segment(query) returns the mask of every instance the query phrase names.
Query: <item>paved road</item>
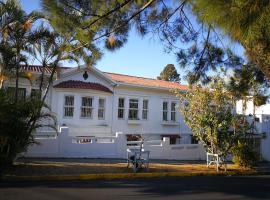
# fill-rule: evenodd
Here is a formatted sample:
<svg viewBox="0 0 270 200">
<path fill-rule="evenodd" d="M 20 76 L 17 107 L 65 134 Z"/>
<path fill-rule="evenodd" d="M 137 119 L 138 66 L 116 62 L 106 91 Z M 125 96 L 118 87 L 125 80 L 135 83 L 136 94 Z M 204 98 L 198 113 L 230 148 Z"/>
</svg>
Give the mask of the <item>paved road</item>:
<svg viewBox="0 0 270 200">
<path fill-rule="evenodd" d="M 264 176 L 253 176 L 231 177 L 190 177 L 164 178 L 137 180 L 98 181 L 72 182 L 34 182 L 0 183 L 0 200 L 51 200 L 62 199 L 66 200 L 77 199 L 102 200 L 104 199 L 109 200 L 134 199 L 138 200 L 145 199 L 153 199 L 158 200 L 162 199 L 193 200 L 223 200 L 234 199 L 238 200 L 263 199 L 270 199 L 270 178 L 269 174 Z"/>
</svg>

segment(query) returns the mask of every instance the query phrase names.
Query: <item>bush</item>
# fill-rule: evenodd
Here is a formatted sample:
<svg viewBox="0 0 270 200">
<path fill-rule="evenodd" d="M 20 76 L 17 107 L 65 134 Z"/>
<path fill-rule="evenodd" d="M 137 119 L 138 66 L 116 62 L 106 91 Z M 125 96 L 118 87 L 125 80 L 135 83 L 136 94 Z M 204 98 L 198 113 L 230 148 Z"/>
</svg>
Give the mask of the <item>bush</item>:
<svg viewBox="0 0 270 200">
<path fill-rule="evenodd" d="M 239 141 L 238 145 L 235 146 L 232 151 L 233 155 L 233 159 L 232 161 L 240 166 L 245 168 L 249 168 L 254 167 L 259 160 L 259 155 L 254 149 L 252 145 L 253 144 L 247 143 L 240 143 Z"/>
<path fill-rule="evenodd" d="M 13 162 L 17 156 L 21 153 L 26 151 L 29 145 L 35 143 L 33 133 L 39 128 L 44 126 L 48 126 L 54 128 L 56 123 L 54 116 L 47 112 L 45 112 L 47 106 L 40 100 L 36 98 L 32 98 L 28 97 L 15 103 L 10 100 L 10 98 L 5 91 L 0 91 L 0 170 L 9 167 Z M 54 124 L 44 124 L 45 121 L 52 122 Z"/>
</svg>

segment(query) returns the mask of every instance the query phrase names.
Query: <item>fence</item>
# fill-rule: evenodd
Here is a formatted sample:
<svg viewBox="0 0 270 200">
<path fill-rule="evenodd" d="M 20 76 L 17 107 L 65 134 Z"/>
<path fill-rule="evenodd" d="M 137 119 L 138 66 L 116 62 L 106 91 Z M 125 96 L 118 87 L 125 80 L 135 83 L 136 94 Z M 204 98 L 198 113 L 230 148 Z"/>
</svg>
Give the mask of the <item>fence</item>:
<svg viewBox="0 0 270 200">
<path fill-rule="evenodd" d="M 116 135 L 111 137 L 104 137 L 70 136 L 68 127 L 61 127 L 58 135 L 46 133 L 37 135 L 36 139 L 40 144 L 29 147 L 27 152 L 23 155 L 26 157 L 48 157 L 71 158 L 126 158 L 127 148 L 136 148 L 138 142 L 132 141 L 127 142 L 126 135 L 121 133 L 116 133 Z M 145 141 L 143 145 L 143 149 L 150 151 L 150 158 L 154 159 L 193 160 L 205 160 L 206 156 L 205 152 L 201 144 L 180 144 L 170 145 L 169 137 L 163 137 L 163 140 Z"/>
</svg>

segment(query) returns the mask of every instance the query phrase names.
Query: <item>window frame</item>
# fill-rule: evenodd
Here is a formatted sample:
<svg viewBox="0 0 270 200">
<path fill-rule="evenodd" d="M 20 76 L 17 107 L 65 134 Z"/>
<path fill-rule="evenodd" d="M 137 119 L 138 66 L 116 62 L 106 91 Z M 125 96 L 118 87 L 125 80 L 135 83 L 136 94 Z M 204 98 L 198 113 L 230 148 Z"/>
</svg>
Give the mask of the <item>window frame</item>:
<svg viewBox="0 0 270 200">
<path fill-rule="evenodd" d="M 169 102 L 167 101 L 163 101 L 162 104 L 162 121 L 165 121 L 165 122 L 169 121 L 168 118 L 169 109 L 168 108 Z M 168 104 L 167 105 L 166 111 L 164 108 L 164 103 Z M 164 118 L 164 113 L 166 113 L 166 120 Z"/>
<path fill-rule="evenodd" d="M 121 97 L 119 97 L 118 100 L 117 104 L 118 102 L 117 106 L 118 104 L 117 114 L 117 118 L 120 120 L 124 120 L 125 118 L 125 98 Z M 123 101 L 123 107 L 119 107 L 119 100 L 122 99 Z M 119 111 L 122 110 L 123 112 L 123 116 L 121 119 L 119 116 Z"/>
<path fill-rule="evenodd" d="M 80 111 L 80 118 L 85 119 L 93 119 L 93 113 L 94 109 L 93 105 L 94 101 L 94 97 L 90 96 L 81 96 L 81 100 Z M 87 98 L 91 99 L 91 106 L 85 106 L 81 105 L 83 104 L 83 98 Z M 91 112 L 90 116 L 82 116 L 82 109 L 90 109 L 90 114 Z"/>
<path fill-rule="evenodd" d="M 143 99 L 142 104 L 142 120 L 148 120 L 149 118 L 149 99 Z M 145 100 L 147 102 L 146 106 L 147 105 L 145 109 L 144 104 Z M 144 118 L 144 112 L 146 112 L 146 118 Z"/>
<path fill-rule="evenodd" d="M 64 110 L 63 115 L 63 117 L 66 118 L 73 118 L 74 116 L 75 105 L 74 107 L 75 103 L 75 96 L 73 95 L 64 95 L 64 107 L 63 112 Z M 73 105 L 72 106 L 68 105 L 66 105 L 66 97 L 73 97 Z M 72 108 L 72 116 L 66 116 L 66 108 Z"/>
<path fill-rule="evenodd" d="M 177 103 L 175 101 L 171 101 L 170 105 L 171 103 L 170 114 L 171 119 L 170 120 L 174 122 L 176 122 L 177 121 L 176 116 L 176 109 Z M 174 108 L 174 110 L 172 109 L 173 107 L 172 105 L 174 104 L 175 105 Z M 174 120 L 172 120 L 172 117 L 174 113 Z"/>
<path fill-rule="evenodd" d="M 106 98 L 102 97 L 99 97 L 98 100 L 98 110 L 97 114 L 98 116 L 98 120 L 105 120 L 105 114 L 106 102 Z M 103 117 L 101 117 L 103 118 L 99 117 L 99 111 L 102 110 L 103 112 Z M 102 103 L 104 103 L 103 107 L 100 107 L 100 100 L 101 100 L 105 101 Z"/>
<path fill-rule="evenodd" d="M 139 117 L 139 99 L 137 98 L 130 98 L 129 101 L 128 116 L 128 120 L 140 120 Z M 137 108 L 131 108 L 130 106 L 131 100 L 133 100 L 137 101 Z M 137 118 L 130 118 L 130 111 L 137 111 L 136 114 L 137 112 L 136 116 L 137 114 Z"/>
<path fill-rule="evenodd" d="M 20 100 L 25 101 L 27 96 L 27 88 L 21 87 L 19 87 L 17 91 L 18 91 L 18 100 Z M 11 101 L 15 101 L 15 91 L 16 87 L 15 87 L 10 86 L 6 88 L 6 90 Z M 24 95 L 21 95 L 22 94 Z"/>
</svg>

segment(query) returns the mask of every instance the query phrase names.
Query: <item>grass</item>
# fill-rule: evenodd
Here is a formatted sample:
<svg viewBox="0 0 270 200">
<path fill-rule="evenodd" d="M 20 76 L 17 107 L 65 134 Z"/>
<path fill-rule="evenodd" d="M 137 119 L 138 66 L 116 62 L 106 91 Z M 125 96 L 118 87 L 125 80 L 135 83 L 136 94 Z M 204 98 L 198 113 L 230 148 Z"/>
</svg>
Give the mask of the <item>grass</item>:
<svg viewBox="0 0 270 200">
<path fill-rule="evenodd" d="M 5 173 L 6 176 L 44 176 L 70 175 L 77 176 L 83 174 L 99 174 L 100 176 L 103 174 L 107 175 L 118 174 L 126 174 L 133 173 L 132 169 L 127 167 L 126 163 L 105 164 L 95 163 L 78 163 L 56 162 L 41 162 L 32 162 L 28 163 L 18 162 Z M 144 169 L 139 172 L 143 175 L 148 176 L 145 174 L 155 174 L 159 173 L 168 174 L 194 174 L 192 175 L 201 174 L 224 174 L 224 169 L 222 169 L 217 173 L 214 166 L 210 166 L 209 168 L 204 164 L 170 164 L 154 163 L 150 163 L 148 172 Z M 227 167 L 227 174 L 234 174 L 253 173 L 256 171 L 249 169 L 244 169 L 237 166 L 238 165 L 230 164 Z"/>
</svg>

